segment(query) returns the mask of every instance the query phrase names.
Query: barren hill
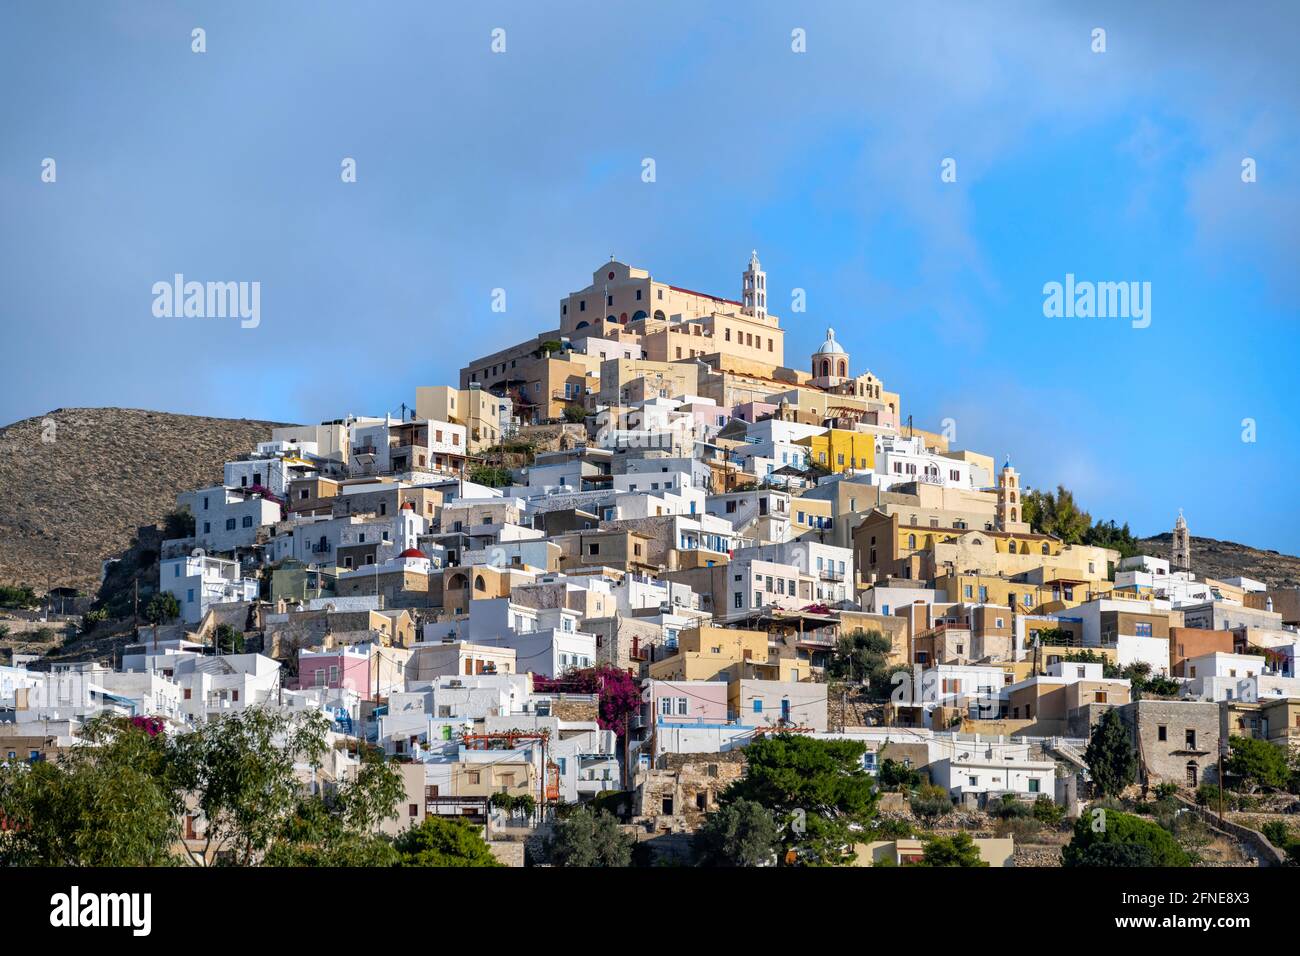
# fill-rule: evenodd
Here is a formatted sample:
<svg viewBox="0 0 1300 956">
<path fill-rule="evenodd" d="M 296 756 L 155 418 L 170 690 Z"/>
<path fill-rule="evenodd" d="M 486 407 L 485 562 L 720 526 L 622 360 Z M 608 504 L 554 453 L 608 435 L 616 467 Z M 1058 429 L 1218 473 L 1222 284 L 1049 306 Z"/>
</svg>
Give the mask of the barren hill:
<svg viewBox="0 0 1300 956">
<path fill-rule="evenodd" d="M 1300 586 L 1300 558 L 1270 550 L 1261 550 L 1234 542 L 1192 536 L 1191 541 L 1191 570 L 1199 578 L 1210 578 L 1218 580 L 1241 576 L 1262 582 L 1273 588 Z M 1167 532 L 1138 542 L 1144 553 L 1161 558 L 1169 558 L 1171 534 Z"/>
<path fill-rule="evenodd" d="M 257 442 L 268 440 L 275 423 L 242 419 L 221 419 L 122 408 L 69 408 L 24 420 L 0 429 L 0 584 L 27 584 L 42 593 L 47 587 L 72 586 L 91 591 L 98 585 L 102 561 L 125 550 L 138 526 L 156 523 L 176 507 L 176 493 L 203 485 L 221 483 L 223 462 L 253 449 Z"/>
</svg>

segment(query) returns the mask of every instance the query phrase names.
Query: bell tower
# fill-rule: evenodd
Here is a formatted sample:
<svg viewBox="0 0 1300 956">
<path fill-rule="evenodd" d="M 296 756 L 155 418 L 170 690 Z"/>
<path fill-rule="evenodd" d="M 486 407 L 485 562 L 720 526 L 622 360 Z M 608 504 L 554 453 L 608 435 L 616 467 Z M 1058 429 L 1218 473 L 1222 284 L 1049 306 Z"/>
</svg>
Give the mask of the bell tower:
<svg viewBox="0 0 1300 956">
<path fill-rule="evenodd" d="M 998 476 L 997 489 L 997 519 L 1000 530 L 1015 533 L 1030 533 L 1031 526 L 1023 520 L 1023 506 L 1018 474 L 1011 465 L 1008 456 Z"/>
<path fill-rule="evenodd" d="M 766 278 L 755 249 L 751 253 L 751 258 L 742 278 L 742 313 L 760 318 L 765 318 L 767 314 L 766 303 Z"/>
<path fill-rule="evenodd" d="M 1170 558 L 1171 570 L 1191 571 L 1191 553 L 1190 538 L 1187 523 L 1180 508 L 1172 534 Z"/>
</svg>

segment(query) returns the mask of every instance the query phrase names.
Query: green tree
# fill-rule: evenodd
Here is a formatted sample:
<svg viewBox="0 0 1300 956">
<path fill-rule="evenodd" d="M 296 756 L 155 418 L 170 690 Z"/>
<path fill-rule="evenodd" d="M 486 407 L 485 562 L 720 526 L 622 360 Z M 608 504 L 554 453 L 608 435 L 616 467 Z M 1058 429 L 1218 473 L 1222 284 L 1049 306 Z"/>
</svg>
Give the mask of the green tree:
<svg viewBox="0 0 1300 956">
<path fill-rule="evenodd" d="M 949 837 L 931 836 L 924 839 L 923 860 L 919 865 L 929 867 L 986 867 L 990 865 L 982 859 L 979 849 L 969 834 L 962 832 Z"/>
<path fill-rule="evenodd" d="M 325 800 L 314 794 L 303 794 L 296 802 L 293 812 L 285 821 L 279 834 L 270 843 L 260 863 L 265 866 L 286 867 L 369 867 L 398 865 L 400 858 L 391 841 L 383 836 L 349 829 L 342 815 Z"/>
<path fill-rule="evenodd" d="M 582 405 L 574 404 L 566 404 L 563 409 L 563 416 L 566 422 L 571 423 L 582 423 L 586 417 L 586 410 Z"/>
<path fill-rule="evenodd" d="M 243 633 L 228 623 L 221 623 L 214 629 L 214 644 L 222 654 L 239 654 L 244 652 L 245 644 L 245 637 Z"/>
<path fill-rule="evenodd" d="M 462 819 L 428 815 L 419 823 L 399 834 L 394 845 L 402 867 L 497 867 L 503 865 L 495 857 L 481 835 L 479 828 Z"/>
<path fill-rule="evenodd" d="M 1231 736 L 1229 740 L 1230 754 L 1223 767 L 1229 776 L 1240 778 L 1244 788 L 1250 793 L 1261 787 L 1270 790 L 1286 790 L 1291 774 L 1286 753 L 1280 748 L 1266 741 L 1248 737 Z"/>
<path fill-rule="evenodd" d="M 1082 544 L 1106 548 L 1118 551 L 1121 558 L 1127 558 L 1139 554 L 1141 550 L 1127 523 L 1117 528 L 1115 521 L 1106 522 L 1096 521 L 1084 535 Z"/>
<path fill-rule="evenodd" d="M 172 511 L 165 516 L 162 536 L 166 539 L 183 539 L 195 536 L 195 517 L 188 511 Z"/>
<path fill-rule="evenodd" d="M 1157 824 L 1132 814 L 1100 807 L 1097 813 L 1085 813 L 1076 822 L 1071 842 L 1062 851 L 1062 866 L 1139 866 L 1182 867 L 1191 865 L 1191 859 L 1169 832 Z"/>
<path fill-rule="evenodd" d="M 708 866 L 751 867 L 766 865 L 775 862 L 780 843 L 777 825 L 770 811 L 758 803 L 742 798 L 711 813 L 704 825 L 695 835 L 694 846 L 699 860 Z"/>
<path fill-rule="evenodd" d="M 1094 786 L 1105 796 L 1117 796 L 1137 779 L 1137 757 L 1127 730 L 1124 726 L 1116 709 L 1112 708 L 1105 713 L 1094 728 L 1084 755 Z"/>
<path fill-rule="evenodd" d="M 257 864 L 261 855 L 280 835 L 296 810 L 301 786 L 294 767 L 299 761 L 316 768 L 325 752 L 328 723 L 320 713 L 287 716 L 256 707 L 229 715 L 176 738 L 173 748 L 172 775 L 178 789 L 193 794 L 206 822 L 205 855 L 210 851 L 226 851 L 231 861 L 243 865 Z"/>
<path fill-rule="evenodd" d="M 827 667 L 829 677 L 868 685 L 874 699 L 887 699 L 893 687 L 892 676 L 894 670 L 889 663 L 889 656 L 893 649 L 893 643 L 890 638 L 877 630 L 866 631 L 858 630 L 852 634 L 841 636 Z"/>
<path fill-rule="evenodd" d="M 606 811 L 594 812 L 586 807 L 578 809 L 555 824 L 554 831 L 547 845 L 549 858 L 553 865 L 571 867 L 628 867 L 631 863 L 633 839 L 623 833 L 616 819 Z"/>
<path fill-rule="evenodd" d="M 1041 823 L 1051 826 L 1059 825 L 1064 816 L 1064 808 L 1058 804 L 1051 798 L 1045 794 L 1041 794 L 1036 798 L 1032 809 L 1034 818 Z"/>
<path fill-rule="evenodd" d="M 175 596 L 169 592 L 163 591 L 155 594 L 146 607 L 144 614 L 146 620 L 152 624 L 164 624 L 175 619 L 180 616 L 180 608 Z"/>
<path fill-rule="evenodd" d="M 0 814 L 10 829 L 0 840 L 0 866 L 150 866 L 171 863 L 170 844 L 179 836 L 178 803 L 163 782 L 166 740 L 120 718 L 97 718 L 84 726 L 82 741 L 64 753 L 58 763 L 40 761 L 32 764 L 10 761 L 0 767 Z"/>
<path fill-rule="evenodd" d="M 510 470 L 500 466 L 482 464 L 473 466 L 468 470 L 467 477 L 471 482 L 491 487 L 502 487 L 510 485 L 513 480 Z"/>
<path fill-rule="evenodd" d="M 25 586 L 16 586 L 0 585 L 0 607 L 22 609 L 35 608 L 39 602 L 35 593 L 31 587 Z"/>
<path fill-rule="evenodd" d="M 872 777 L 862 768 L 865 745 L 856 741 L 816 739 L 802 735 L 783 733 L 765 737 L 746 747 L 746 773 L 725 790 L 720 798 L 724 805 L 743 799 L 757 802 L 769 810 L 781 825 L 782 846 L 802 862 L 813 864 L 844 864 L 852 861 L 852 846 L 858 839 L 858 829 L 870 825 L 875 815 L 878 796 Z"/>
<path fill-rule="evenodd" d="M 891 791 L 912 790 L 920 786 L 921 780 L 919 772 L 902 762 L 886 757 L 881 762 L 878 772 L 878 781 L 881 788 Z"/>
<path fill-rule="evenodd" d="M 1078 507 L 1072 492 L 1059 484 L 1056 493 L 1027 490 L 1022 496 L 1022 519 L 1028 521 L 1035 532 L 1054 535 L 1067 544 L 1080 544 L 1092 525 L 1090 515 Z"/>
</svg>

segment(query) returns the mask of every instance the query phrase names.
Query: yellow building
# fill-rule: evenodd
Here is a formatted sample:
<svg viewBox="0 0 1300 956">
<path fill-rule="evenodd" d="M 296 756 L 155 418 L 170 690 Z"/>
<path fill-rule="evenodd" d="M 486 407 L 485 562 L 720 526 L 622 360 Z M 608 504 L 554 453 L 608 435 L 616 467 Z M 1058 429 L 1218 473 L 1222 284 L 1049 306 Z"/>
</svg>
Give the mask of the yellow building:
<svg viewBox="0 0 1300 956">
<path fill-rule="evenodd" d="M 810 678 L 812 668 L 796 659 L 779 657 L 773 649 L 767 632 L 703 625 L 680 633 L 677 655 L 650 664 L 648 676 L 656 680 L 674 680 L 731 681 L 747 678 L 786 681 L 796 681 Z"/>
<path fill-rule="evenodd" d="M 501 406 L 504 400 L 481 388 L 456 389 L 449 386 L 419 386 L 416 390 L 416 418 L 449 422 L 466 426 L 468 450 L 472 454 L 497 444 L 501 439 Z"/>
<path fill-rule="evenodd" d="M 824 433 L 798 440 L 795 444 L 806 446 L 810 451 L 809 460 L 830 472 L 839 473 L 855 470 L 873 470 L 875 463 L 875 436 L 870 433 L 831 428 Z"/>
</svg>

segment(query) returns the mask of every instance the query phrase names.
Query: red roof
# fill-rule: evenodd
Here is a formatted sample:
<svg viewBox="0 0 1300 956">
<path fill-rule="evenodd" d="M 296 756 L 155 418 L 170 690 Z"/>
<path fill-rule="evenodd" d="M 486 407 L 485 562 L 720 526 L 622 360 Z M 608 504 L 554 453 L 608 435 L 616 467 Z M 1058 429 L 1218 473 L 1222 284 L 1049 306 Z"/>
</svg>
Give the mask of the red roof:
<svg viewBox="0 0 1300 956">
<path fill-rule="evenodd" d="M 426 554 L 415 548 L 409 548 L 400 553 L 399 558 L 403 559 L 408 558 L 426 558 Z"/>
</svg>

